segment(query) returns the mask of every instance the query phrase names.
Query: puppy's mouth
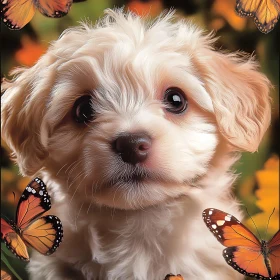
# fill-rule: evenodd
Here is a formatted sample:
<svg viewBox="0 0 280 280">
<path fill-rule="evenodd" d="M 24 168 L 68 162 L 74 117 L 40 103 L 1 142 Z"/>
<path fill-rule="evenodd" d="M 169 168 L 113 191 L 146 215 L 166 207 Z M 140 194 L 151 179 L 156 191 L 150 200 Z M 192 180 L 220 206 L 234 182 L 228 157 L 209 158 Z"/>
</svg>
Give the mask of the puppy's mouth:
<svg viewBox="0 0 280 280">
<path fill-rule="evenodd" d="M 120 176 L 116 176 L 111 178 L 108 182 L 108 186 L 111 187 L 122 184 L 127 184 L 136 185 L 143 184 L 151 180 L 152 179 L 150 175 L 145 172 L 140 172 L 142 173 L 135 172 L 137 173 L 128 174 L 124 174 Z"/>
</svg>

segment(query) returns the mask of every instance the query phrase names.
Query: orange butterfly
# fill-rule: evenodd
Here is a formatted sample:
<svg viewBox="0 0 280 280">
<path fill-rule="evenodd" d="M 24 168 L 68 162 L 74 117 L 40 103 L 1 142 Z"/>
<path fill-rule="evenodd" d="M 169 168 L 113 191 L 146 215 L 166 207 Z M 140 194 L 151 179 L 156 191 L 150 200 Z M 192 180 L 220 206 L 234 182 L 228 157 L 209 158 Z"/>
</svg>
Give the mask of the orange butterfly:
<svg viewBox="0 0 280 280">
<path fill-rule="evenodd" d="M 68 13 L 73 2 L 81 2 L 86 0 L 24 0 L 1 0 L 1 18 L 4 23 L 11 29 L 16 30 L 20 29 L 26 25 L 33 17 L 37 8 L 40 12 L 40 13 L 48 17 L 55 18 L 59 18 L 64 16 Z"/>
<path fill-rule="evenodd" d="M 253 17 L 256 24 L 258 28 L 261 32 L 266 33 L 270 32 L 274 27 L 278 21 L 280 13 L 280 0 L 236 0 L 236 6 L 235 11 L 242 17 L 246 16 Z"/>
<path fill-rule="evenodd" d="M 233 216 L 217 209 L 209 208 L 204 210 L 202 215 L 205 223 L 209 229 L 221 244 L 227 247 L 223 252 L 223 255 L 227 263 L 239 272 L 247 276 L 254 277 L 261 279 L 273 280 L 280 279 L 280 230 L 274 235 L 270 241 L 259 240 L 255 235 Z"/>
<path fill-rule="evenodd" d="M 28 245 L 32 247 L 42 254 L 47 255 L 53 254 L 62 241 L 63 234 L 63 230 L 61 222 L 58 217 L 51 215 L 40 217 L 40 216 L 51 208 L 51 202 L 44 183 L 41 179 L 36 178 L 30 182 L 22 194 L 17 207 L 16 216 L 16 222 L 11 221 L 7 222 L 1 218 L 1 240 L 5 242 L 6 246 L 19 258 L 26 261 L 29 261 L 29 256 L 26 245 Z"/>
</svg>

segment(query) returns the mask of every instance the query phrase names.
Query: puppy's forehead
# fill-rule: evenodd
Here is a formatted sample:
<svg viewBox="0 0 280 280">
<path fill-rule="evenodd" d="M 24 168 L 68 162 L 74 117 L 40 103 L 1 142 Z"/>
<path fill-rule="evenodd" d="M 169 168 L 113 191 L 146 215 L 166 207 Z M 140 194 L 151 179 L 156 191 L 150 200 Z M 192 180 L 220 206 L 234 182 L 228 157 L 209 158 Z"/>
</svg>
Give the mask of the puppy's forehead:
<svg viewBox="0 0 280 280">
<path fill-rule="evenodd" d="M 137 39 L 137 34 L 129 34 L 123 31 L 116 29 L 103 28 L 103 29 L 93 31 L 85 36 L 80 38 L 79 45 L 74 49 L 70 56 L 64 60 L 58 68 L 59 72 L 68 75 L 69 71 L 86 75 L 88 79 L 93 79 L 100 84 L 105 83 L 101 86 L 110 87 L 111 82 L 125 85 L 131 84 L 134 86 L 148 87 L 149 92 L 154 90 L 151 86 L 156 87 L 155 83 L 161 83 L 163 78 L 163 74 L 168 72 L 173 73 L 175 68 L 190 73 L 196 72 L 191 61 L 191 56 L 183 52 L 174 41 L 173 37 L 169 36 L 168 32 L 158 32 L 161 36 L 154 36 L 156 34 L 150 30 L 146 30 L 139 34 Z"/>
<path fill-rule="evenodd" d="M 170 86 L 182 87 L 189 94 L 195 93 L 198 98 L 198 102 L 208 110 L 212 111 L 212 103 L 204 88 L 197 71 L 192 61 L 193 51 L 199 40 L 199 33 L 192 27 L 182 23 L 177 25 L 170 23 L 167 18 L 157 22 L 151 27 L 136 19 L 124 19 L 100 28 L 92 28 L 86 27 L 67 31 L 54 45 L 53 51 L 58 50 L 56 55 L 63 58 L 58 65 L 58 86 L 51 92 L 51 99 L 59 95 L 59 88 L 63 88 L 63 92 L 69 92 L 67 100 L 71 102 L 86 91 L 99 90 L 105 95 L 114 99 L 113 105 L 119 104 L 115 100 L 129 104 L 138 102 L 138 104 L 151 97 L 152 99 L 161 94 Z M 127 97 L 120 100 L 120 96 Z"/>
</svg>

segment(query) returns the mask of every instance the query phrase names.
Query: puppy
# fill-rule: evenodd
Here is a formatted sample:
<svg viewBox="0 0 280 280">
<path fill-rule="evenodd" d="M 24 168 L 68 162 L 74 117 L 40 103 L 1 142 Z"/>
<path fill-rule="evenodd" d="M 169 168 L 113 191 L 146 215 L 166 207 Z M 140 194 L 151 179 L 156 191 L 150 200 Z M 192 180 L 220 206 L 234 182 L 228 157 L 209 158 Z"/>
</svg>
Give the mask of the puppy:
<svg viewBox="0 0 280 280">
<path fill-rule="evenodd" d="M 161 280 L 169 273 L 181 274 L 185 279 L 210 280 L 242 279 L 242 275 L 228 266 L 222 256 L 222 248 L 203 223 L 202 212 L 205 208 L 215 207 L 241 218 L 238 203 L 231 193 L 233 183 L 236 177 L 230 170 L 242 151 L 255 152 L 270 122 L 269 80 L 258 71 L 256 62 L 239 54 L 227 54 L 215 51 L 213 45 L 215 40 L 212 35 L 207 35 L 191 24 L 181 21 L 173 22 L 173 13 L 167 13 L 150 24 L 138 16 L 118 10 L 106 10 L 105 17 L 94 26 L 84 25 L 66 30 L 33 67 L 14 71 L 15 79 L 3 82 L 2 113 L 2 136 L 12 150 L 23 176 L 43 176 L 53 199 L 53 211 L 62 221 L 64 228 L 64 240 L 54 256 L 46 257 L 34 252 L 28 267 L 32 279 L 56 280 L 60 279 Z"/>
</svg>

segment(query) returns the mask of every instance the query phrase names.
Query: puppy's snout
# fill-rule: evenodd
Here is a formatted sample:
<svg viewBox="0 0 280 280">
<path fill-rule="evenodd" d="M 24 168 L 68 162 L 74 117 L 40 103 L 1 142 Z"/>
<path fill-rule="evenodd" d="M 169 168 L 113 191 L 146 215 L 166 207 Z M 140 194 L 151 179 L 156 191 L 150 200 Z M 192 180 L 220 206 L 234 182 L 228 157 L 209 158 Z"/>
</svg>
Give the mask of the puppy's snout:
<svg viewBox="0 0 280 280">
<path fill-rule="evenodd" d="M 151 139 L 147 134 L 143 133 L 133 133 L 135 134 L 130 134 L 120 135 L 113 143 L 113 148 L 116 153 L 119 154 L 124 162 L 129 163 L 134 165 L 141 162 L 145 161 L 149 154 L 152 143 Z"/>
</svg>

